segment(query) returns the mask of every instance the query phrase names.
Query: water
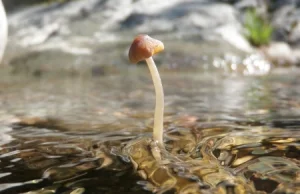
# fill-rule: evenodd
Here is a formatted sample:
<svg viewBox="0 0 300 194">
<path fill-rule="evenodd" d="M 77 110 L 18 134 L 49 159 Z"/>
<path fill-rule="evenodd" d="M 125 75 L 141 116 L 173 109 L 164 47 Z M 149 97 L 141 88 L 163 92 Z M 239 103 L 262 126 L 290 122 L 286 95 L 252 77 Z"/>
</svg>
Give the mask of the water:
<svg viewBox="0 0 300 194">
<path fill-rule="evenodd" d="M 166 96 L 165 129 L 166 152 L 162 152 L 162 161 L 157 162 L 151 152 L 151 132 L 154 97 L 152 82 L 146 68 L 140 67 L 120 68 L 118 72 L 103 76 L 83 75 L 69 76 L 63 75 L 22 76 L 2 75 L 0 83 L 0 140 L 1 145 L 0 156 L 0 193 L 146 193 L 172 191 L 212 193 L 257 193 L 261 192 L 288 193 L 300 192 L 299 184 L 300 110 L 300 71 L 295 69 L 277 70 L 268 75 L 260 76 L 244 76 L 236 74 L 230 74 L 206 72 L 181 72 L 164 70 L 161 74 Z"/>
</svg>

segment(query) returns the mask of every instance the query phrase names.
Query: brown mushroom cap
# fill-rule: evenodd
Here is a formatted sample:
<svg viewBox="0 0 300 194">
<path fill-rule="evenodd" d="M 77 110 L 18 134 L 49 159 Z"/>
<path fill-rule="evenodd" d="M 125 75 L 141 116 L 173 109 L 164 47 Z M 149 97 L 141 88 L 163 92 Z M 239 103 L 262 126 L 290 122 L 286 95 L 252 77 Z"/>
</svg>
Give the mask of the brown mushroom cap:
<svg viewBox="0 0 300 194">
<path fill-rule="evenodd" d="M 129 52 L 129 59 L 131 63 L 136 63 L 152 56 L 155 54 L 164 50 L 164 45 L 161 41 L 154 39 L 147 35 L 143 34 L 136 36 L 132 44 L 131 45 Z"/>
</svg>

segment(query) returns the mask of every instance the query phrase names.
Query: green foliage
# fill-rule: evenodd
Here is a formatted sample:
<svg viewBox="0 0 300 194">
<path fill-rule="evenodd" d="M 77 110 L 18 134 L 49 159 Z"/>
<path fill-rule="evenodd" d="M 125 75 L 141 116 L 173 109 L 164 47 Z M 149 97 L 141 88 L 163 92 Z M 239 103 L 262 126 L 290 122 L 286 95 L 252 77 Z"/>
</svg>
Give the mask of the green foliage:
<svg viewBox="0 0 300 194">
<path fill-rule="evenodd" d="M 260 16 L 257 14 L 255 9 L 248 9 L 246 13 L 245 22 L 245 27 L 247 31 L 246 38 L 255 46 L 259 46 L 264 45 L 269 43 L 271 38 L 273 29 L 271 25 L 265 20 Z"/>
</svg>

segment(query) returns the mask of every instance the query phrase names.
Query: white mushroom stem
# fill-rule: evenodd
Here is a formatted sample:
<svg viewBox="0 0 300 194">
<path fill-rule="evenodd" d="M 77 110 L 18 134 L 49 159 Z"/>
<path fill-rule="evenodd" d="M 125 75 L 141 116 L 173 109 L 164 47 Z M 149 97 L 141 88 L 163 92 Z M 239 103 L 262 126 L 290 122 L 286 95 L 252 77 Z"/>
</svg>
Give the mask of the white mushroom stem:
<svg viewBox="0 0 300 194">
<path fill-rule="evenodd" d="M 154 120 L 153 137 L 155 142 L 157 142 L 157 143 L 160 148 L 164 148 L 163 139 L 163 126 L 164 106 L 164 95 L 163 88 L 160 76 L 158 70 L 152 57 L 146 58 L 146 62 L 150 71 L 155 89 L 156 98 L 155 111 L 154 116 Z"/>
<path fill-rule="evenodd" d="M 7 28 L 8 30 L 7 24 L 7 20 L 5 10 L 3 5 L 2 0 L 0 0 L 0 65 L 1 63 L 1 62 L 4 52 L 6 46 L 7 38 Z"/>
</svg>

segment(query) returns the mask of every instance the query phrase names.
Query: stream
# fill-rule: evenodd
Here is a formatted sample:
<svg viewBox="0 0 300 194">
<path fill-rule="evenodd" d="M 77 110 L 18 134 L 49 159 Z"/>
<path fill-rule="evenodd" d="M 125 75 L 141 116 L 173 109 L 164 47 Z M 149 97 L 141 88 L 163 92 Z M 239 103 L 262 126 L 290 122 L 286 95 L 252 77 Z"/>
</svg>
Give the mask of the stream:
<svg viewBox="0 0 300 194">
<path fill-rule="evenodd" d="M 152 133 L 153 113 L 155 95 L 147 67 L 142 66 L 118 67 L 118 72 L 100 76 L 91 74 L 75 75 L 53 74 L 43 74 L 39 76 L 25 75 L 16 75 L 1 71 L 0 85 L 0 193 L 115 193 L 170 193 L 174 192 L 189 193 L 295 193 L 300 192 L 300 157 L 299 153 L 300 143 L 300 78 L 300 70 L 292 68 L 277 69 L 268 74 L 260 76 L 250 76 L 198 70 L 194 71 L 168 71 L 161 68 L 161 75 L 165 93 L 165 119 L 164 123 L 166 151 L 162 153 L 163 161 L 157 162 L 148 150 Z"/>
</svg>

